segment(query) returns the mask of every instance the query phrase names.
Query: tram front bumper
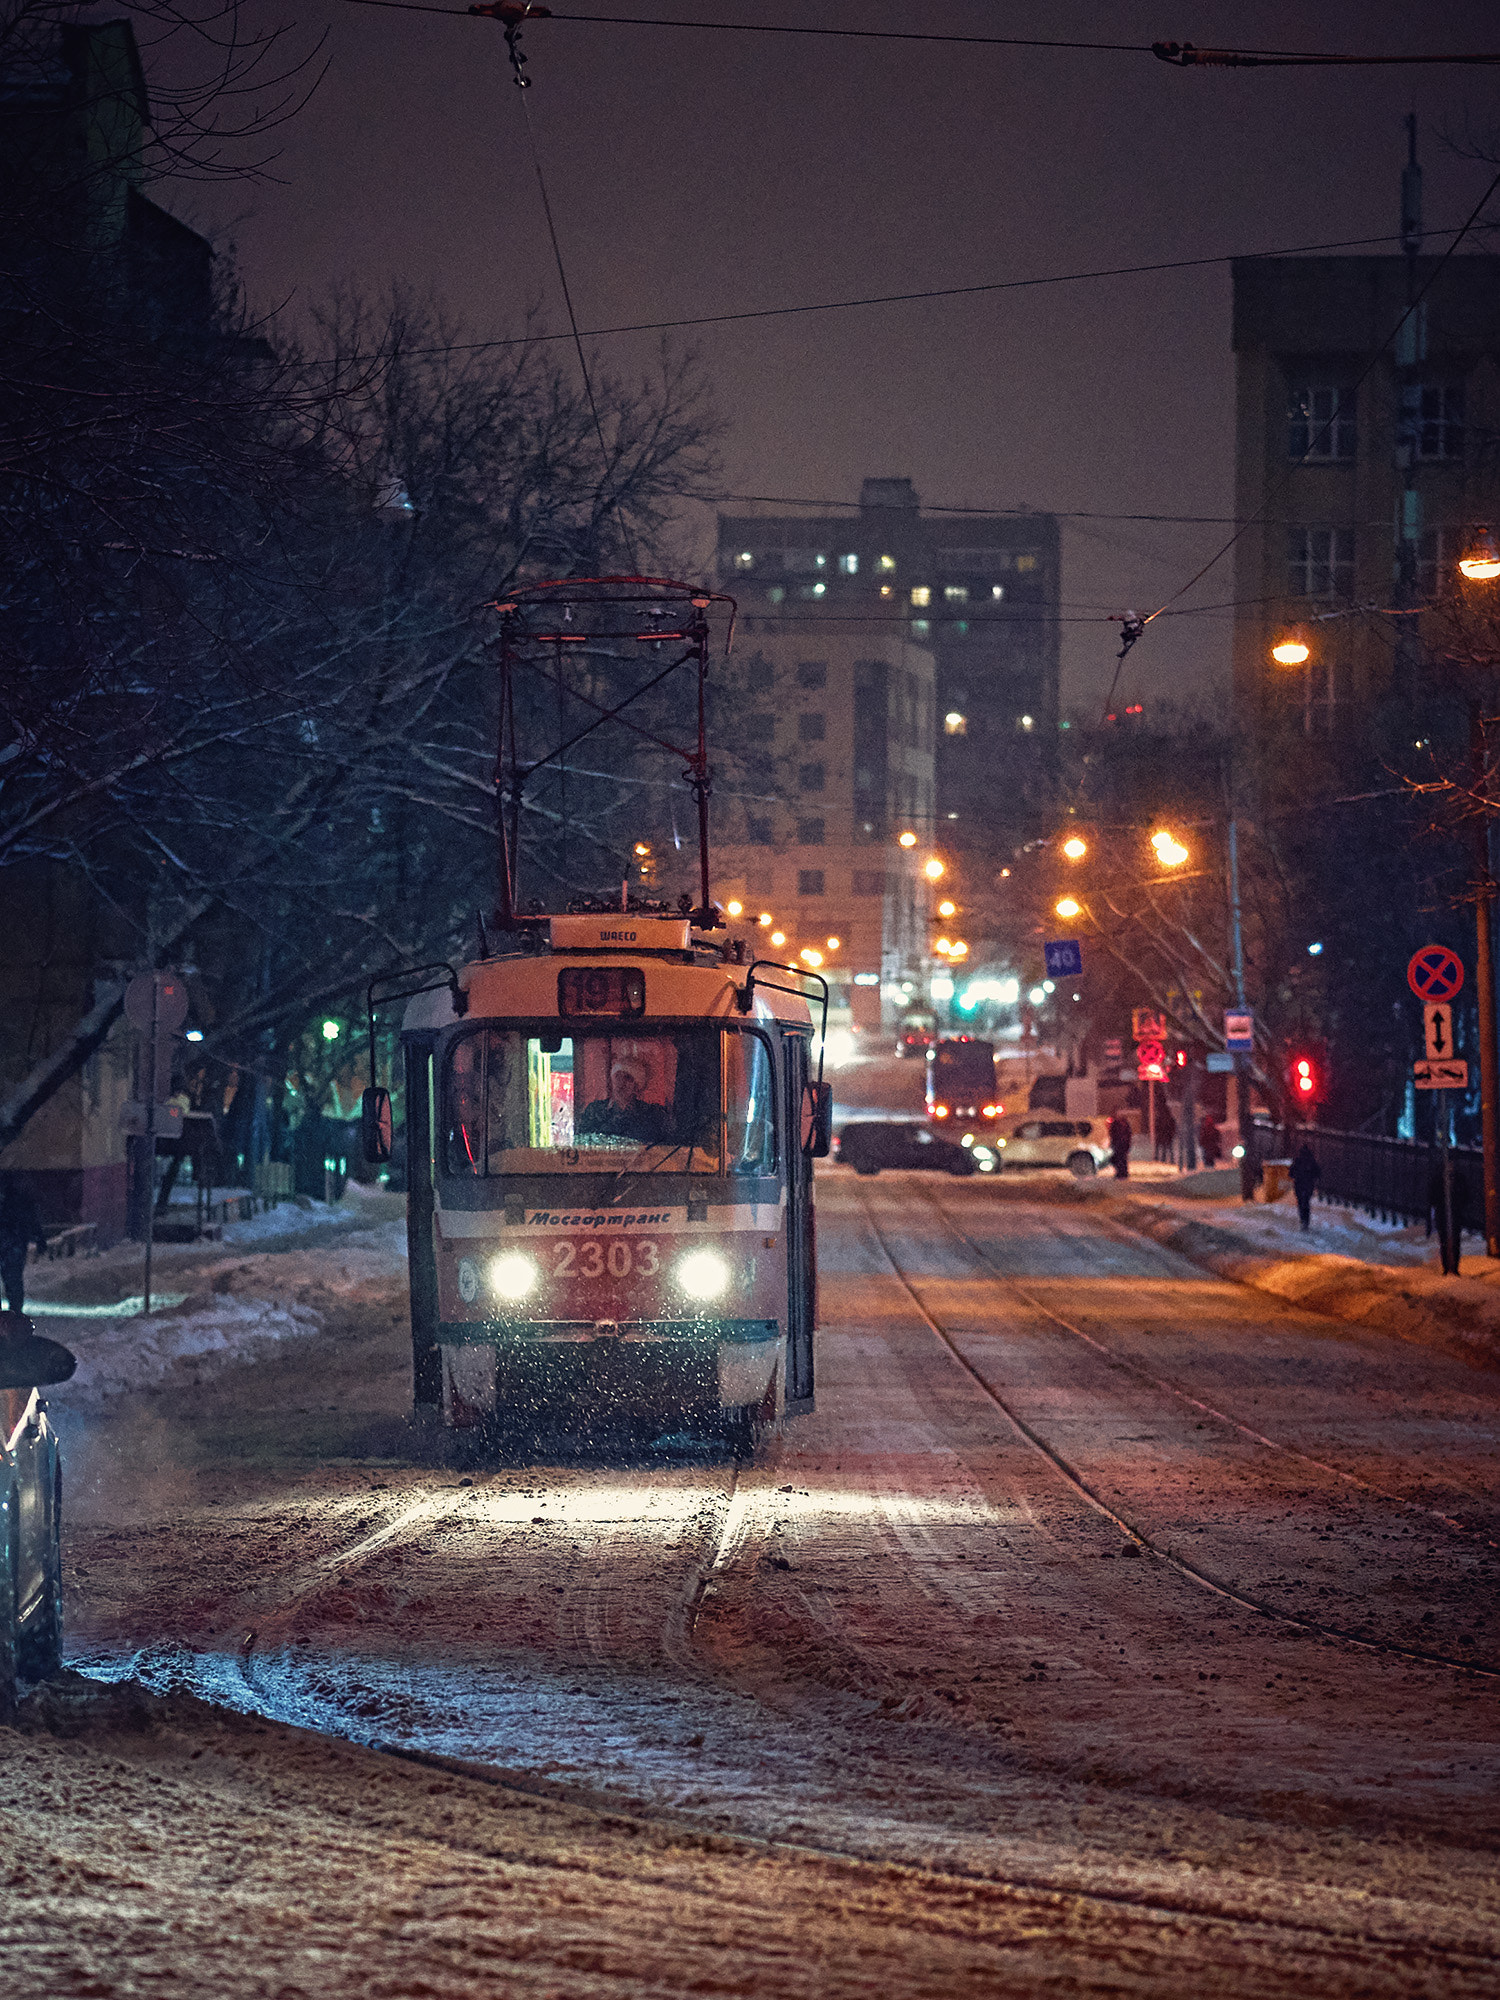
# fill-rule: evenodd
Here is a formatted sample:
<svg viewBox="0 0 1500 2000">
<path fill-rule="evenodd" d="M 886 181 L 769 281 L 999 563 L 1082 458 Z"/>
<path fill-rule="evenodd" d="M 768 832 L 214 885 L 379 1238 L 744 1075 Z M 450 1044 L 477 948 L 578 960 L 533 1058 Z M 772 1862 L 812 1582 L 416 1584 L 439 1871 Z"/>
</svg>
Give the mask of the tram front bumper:
<svg viewBox="0 0 1500 2000">
<path fill-rule="evenodd" d="M 530 1401 L 545 1378 L 562 1397 L 586 1392 L 602 1369 L 608 1371 L 613 1395 L 623 1387 L 621 1375 L 633 1377 L 651 1401 L 662 1395 L 675 1404 L 734 1408 L 761 1402 L 772 1381 L 783 1338 L 777 1319 L 700 1318 L 610 1321 L 511 1319 L 442 1323 L 438 1341 L 445 1347 L 494 1350 L 500 1399 L 525 1384 Z"/>
</svg>

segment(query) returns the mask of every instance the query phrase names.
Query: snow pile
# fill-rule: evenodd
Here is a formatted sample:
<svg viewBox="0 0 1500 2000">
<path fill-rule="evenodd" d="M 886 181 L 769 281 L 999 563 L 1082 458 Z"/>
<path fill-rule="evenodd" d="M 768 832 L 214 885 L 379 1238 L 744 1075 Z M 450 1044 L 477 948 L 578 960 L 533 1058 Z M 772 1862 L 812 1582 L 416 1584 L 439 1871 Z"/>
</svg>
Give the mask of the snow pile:
<svg viewBox="0 0 1500 2000">
<path fill-rule="evenodd" d="M 194 1383 L 263 1358 L 274 1344 L 320 1331 L 322 1317 L 304 1305 L 225 1297 L 200 1310 L 90 1325 L 86 1334 L 72 1342 L 79 1366 L 67 1389 L 67 1403 L 98 1403 L 123 1393 Z"/>
<path fill-rule="evenodd" d="M 200 1268 L 193 1276 L 217 1293 L 302 1300 L 323 1293 L 347 1303 L 381 1303 L 404 1287 L 408 1275 L 405 1220 L 393 1220 L 372 1229 L 354 1232 L 329 1245 L 215 1261 Z"/>
</svg>

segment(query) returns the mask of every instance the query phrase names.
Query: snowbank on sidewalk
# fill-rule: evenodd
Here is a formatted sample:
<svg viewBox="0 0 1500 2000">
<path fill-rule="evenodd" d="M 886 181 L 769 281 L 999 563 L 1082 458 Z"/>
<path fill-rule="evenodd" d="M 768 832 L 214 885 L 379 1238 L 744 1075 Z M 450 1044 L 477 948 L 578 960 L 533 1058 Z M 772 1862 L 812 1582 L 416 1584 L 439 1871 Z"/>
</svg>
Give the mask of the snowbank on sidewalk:
<svg viewBox="0 0 1500 2000">
<path fill-rule="evenodd" d="M 148 1391 L 201 1382 L 231 1369 L 265 1361 L 280 1345 L 320 1332 L 330 1309 L 351 1306 L 398 1306 L 405 1301 L 407 1263 L 404 1221 L 390 1221 L 316 1248 L 254 1253 L 216 1260 L 192 1269 L 193 1292 L 148 1318 L 114 1309 L 54 1308 L 45 1318 L 46 1332 L 63 1339 L 78 1356 L 78 1369 L 68 1386 L 68 1402 L 92 1406 L 129 1391 Z"/>
<path fill-rule="evenodd" d="M 173 1312 L 106 1323 L 93 1322 L 83 1331 L 64 1333 L 78 1358 L 77 1371 L 67 1386 L 67 1405 L 95 1405 L 127 1392 L 187 1385 L 264 1358 L 275 1345 L 320 1331 L 322 1317 L 307 1306 L 225 1297 L 197 1311 Z"/>
<path fill-rule="evenodd" d="M 1276 1226 L 1268 1233 L 1264 1211 L 1222 1214 L 1209 1223 L 1158 1201 L 1106 1198 L 1109 1216 L 1218 1275 L 1272 1294 L 1302 1308 L 1422 1344 L 1444 1346 L 1481 1365 L 1500 1366 L 1500 1296 L 1493 1281 L 1474 1277 L 1446 1277 L 1433 1268 L 1297 1247 L 1297 1238 Z"/>
</svg>

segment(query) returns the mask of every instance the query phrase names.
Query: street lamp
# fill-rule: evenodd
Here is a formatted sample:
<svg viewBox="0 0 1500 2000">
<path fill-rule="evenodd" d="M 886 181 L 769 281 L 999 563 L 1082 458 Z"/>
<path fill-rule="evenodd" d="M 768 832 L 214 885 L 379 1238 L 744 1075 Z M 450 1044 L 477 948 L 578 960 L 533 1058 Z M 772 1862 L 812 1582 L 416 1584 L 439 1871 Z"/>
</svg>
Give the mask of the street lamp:
<svg viewBox="0 0 1500 2000">
<path fill-rule="evenodd" d="M 1150 842 L 1159 863 L 1164 867 L 1173 868 L 1179 866 L 1189 858 L 1189 851 L 1170 831 L 1160 830 L 1151 835 Z"/>
<path fill-rule="evenodd" d="M 1082 913 L 1082 907 L 1077 900 L 1070 896 L 1064 896 L 1055 904 L 1055 914 L 1059 917 L 1066 920 L 1075 918 Z"/>
<path fill-rule="evenodd" d="M 902 832 L 898 837 L 898 843 L 901 847 L 909 849 L 916 844 L 917 837 L 915 832 L 908 830 Z"/>
<path fill-rule="evenodd" d="M 937 914 L 944 919 L 952 918 L 957 912 L 957 905 L 950 900 L 944 900 L 937 905 Z"/>
<path fill-rule="evenodd" d="M 1500 577 L 1500 549 L 1493 531 L 1486 526 L 1473 532 L 1458 562 L 1459 573 L 1469 582 L 1488 582 Z"/>
<path fill-rule="evenodd" d="M 739 900 L 731 899 L 725 906 L 727 915 L 733 919 L 739 918 L 743 913 L 744 906 Z"/>
<path fill-rule="evenodd" d="M 1293 629 L 1280 637 L 1271 647 L 1271 658 L 1280 665 L 1292 667 L 1305 664 L 1309 659 L 1311 649 L 1300 629 Z"/>
<path fill-rule="evenodd" d="M 1063 855 L 1071 861 L 1078 861 L 1085 857 L 1088 850 L 1086 841 L 1079 836 L 1074 835 L 1064 842 L 1062 848 Z"/>
<path fill-rule="evenodd" d="M 946 873 L 945 863 L 939 858 L 934 856 L 928 858 L 924 864 L 923 872 L 928 880 L 935 883 Z"/>
</svg>

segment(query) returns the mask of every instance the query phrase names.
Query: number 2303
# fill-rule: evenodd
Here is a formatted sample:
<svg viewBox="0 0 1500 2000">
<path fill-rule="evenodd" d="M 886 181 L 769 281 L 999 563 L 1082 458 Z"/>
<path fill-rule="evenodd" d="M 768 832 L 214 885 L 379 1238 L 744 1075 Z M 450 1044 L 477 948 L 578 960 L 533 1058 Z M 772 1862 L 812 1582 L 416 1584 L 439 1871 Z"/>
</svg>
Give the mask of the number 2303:
<svg viewBox="0 0 1500 2000">
<path fill-rule="evenodd" d="M 624 1278 L 634 1274 L 651 1276 L 660 1270 L 660 1257 L 657 1243 L 645 1239 L 629 1240 L 615 1239 L 606 1243 L 593 1239 L 580 1243 L 568 1240 L 560 1241 L 553 1246 L 554 1276 L 573 1275 L 596 1279 L 606 1274 L 615 1278 Z"/>
</svg>

